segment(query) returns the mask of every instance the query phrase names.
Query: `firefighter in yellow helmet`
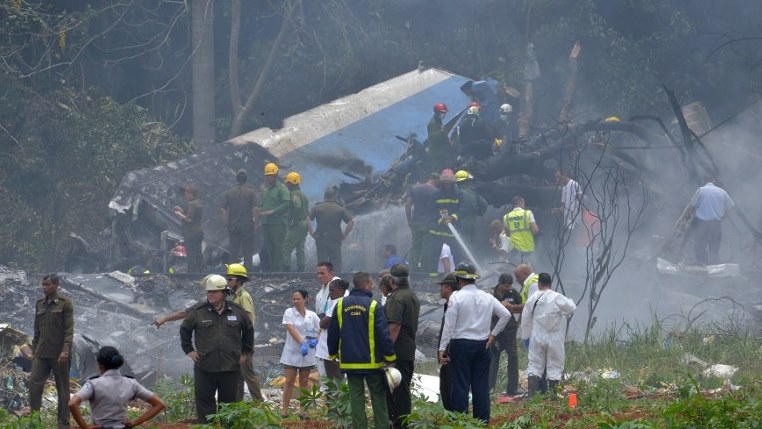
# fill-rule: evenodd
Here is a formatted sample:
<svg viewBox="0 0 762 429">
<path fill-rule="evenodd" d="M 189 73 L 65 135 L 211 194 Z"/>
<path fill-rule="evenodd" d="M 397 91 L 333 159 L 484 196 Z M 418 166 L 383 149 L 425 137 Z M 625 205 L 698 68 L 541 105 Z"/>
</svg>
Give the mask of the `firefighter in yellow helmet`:
<svg viewBox="0 0 762 429">
<path fill-rule="evenodd" d="M 245 288 L 244 283 L 249 281 L 248 272 L 244 265 L 236 263 L 227 265 L 227 286 L 232 292 L 232 301 L 237 304 L 244 310 L 251 320 L 253 328 L 256 328 L 256 321 L 252 297 Z M 246 361 L 241 364 L 241 377 L 238 384 L 239 401 L 243 399 L 243 391 L 244 381 L 247 386 L 250 394 L 253 399 L 259 401 L 263 401 L 260 382 L 256 373 L 253 368 L 252 356 L 247 354 Z"/>
<path fill-rule="evenodd" d="M 290 197 L 287 188 L 278 181 L 278 166 L 273 163 L 267 163 L 264 168 L 264 174 L 266 178 L 265 187 L 259 207 L 259 218 L 262 228 L 264 252 L 260 252 L 263 271 L 277 272 L 283 270 L 283 245 L 287 228 L 287 220 L 290 204 Z"/>
<path fill-rule="evenodd" d="M 283 266 L 285 271 L 291 271 L 291 255 L 295 249 L 296 257 L 296 272 L 305 272 L 305 244 L 308 233 L 307 223 L 309 208 L 309 201 L 307 197 L 300 188 L 301 179 L 299 174 L 295 172 L 290 172 L 285 177 L 285 182 L 290 194 L 290 203 L 288 215 L 288 226 L 284 246 Z"/>
</svg>

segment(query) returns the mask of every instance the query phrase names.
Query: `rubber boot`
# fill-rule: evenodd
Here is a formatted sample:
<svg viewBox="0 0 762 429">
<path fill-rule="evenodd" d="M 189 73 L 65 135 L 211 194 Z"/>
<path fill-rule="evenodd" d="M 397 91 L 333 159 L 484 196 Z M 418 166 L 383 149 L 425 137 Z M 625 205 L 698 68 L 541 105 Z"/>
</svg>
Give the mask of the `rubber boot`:
<svg viewBox="0 0 762 429">
<path fill-rule="evenodd" d="M 527 395 L 529 399 L 530 399 L 538 393 L 540 389 L 540 377 L 534 376 L 529 376 L 528 379 L 528 393 Z"/>
<path fill-rule="evenodd" d="M 556 390 L 559 383 L 559 380 L 548 380 L 548 392 L 551 394 L 555 394 L 557 393 Z"/>
</svg>

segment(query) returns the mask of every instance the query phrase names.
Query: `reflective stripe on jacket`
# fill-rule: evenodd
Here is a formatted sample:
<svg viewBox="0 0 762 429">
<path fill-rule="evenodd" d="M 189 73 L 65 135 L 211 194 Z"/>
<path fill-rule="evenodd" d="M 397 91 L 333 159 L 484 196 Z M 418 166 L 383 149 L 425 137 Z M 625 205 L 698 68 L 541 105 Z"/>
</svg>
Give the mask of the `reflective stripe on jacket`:
<svg viewBox="0 0 762 429">
<path fill-rule="evenodd" d="M 383 310 L 367 291 L 353 289 L 349 296 L 339 299 L 334 309 L 330 327 L 328 333 L 328 347 L 331 358 L 340 358 L 340 369 L 347 371 L 379 370 L 383 367 L 384 362 L 393 362 L 396 358 L 394 347 Z"/>
<path fill-rule="evenodd" d="M 511 242 L 514 249 L 526 253 L 534 251 L 534 237 L 530 225 L 530 211 L 520 208 L 515 208 L 504 216 L 503 220 L 510 233 Z"/>
</svg>

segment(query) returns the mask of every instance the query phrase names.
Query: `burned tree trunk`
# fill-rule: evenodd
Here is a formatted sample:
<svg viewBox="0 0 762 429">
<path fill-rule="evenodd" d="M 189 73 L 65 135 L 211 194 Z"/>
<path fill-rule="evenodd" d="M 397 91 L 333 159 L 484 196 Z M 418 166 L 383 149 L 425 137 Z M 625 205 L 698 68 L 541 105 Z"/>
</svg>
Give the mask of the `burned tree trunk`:
<svg viewBox="0 0 762 429">
<path fill-rule="evenodd" d="M 569 56 L 569 63 L 570 73 L 569 78 L 565 87 L 564 102 L 560 112 L 559 123 L 566 124 L 571 122 L 571 112 L 573 104 L 573 95 L 576 88 L 576 84 L 578 64 L 578 58 L 581 51 L 581 46 L 579 42 L 575 42 Z"/>
</svg>

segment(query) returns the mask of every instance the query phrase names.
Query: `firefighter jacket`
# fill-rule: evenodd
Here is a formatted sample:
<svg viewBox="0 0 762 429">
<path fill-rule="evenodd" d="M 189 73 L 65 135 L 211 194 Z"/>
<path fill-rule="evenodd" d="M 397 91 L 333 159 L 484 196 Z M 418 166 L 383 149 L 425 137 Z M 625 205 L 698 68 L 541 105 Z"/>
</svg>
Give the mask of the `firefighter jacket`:
<svg viewBox="0 0 762 429">
<path fill-rule="evenodd" d="M 461 192 L 456 186 L 452 186 L 451 189 L 440 188 L 434 193 L 432 202 L 433 210 L 436 214 L 436 218 L 433 221 L 432 227 L 429 232 L 435 235 L 450 237 L 454 236 L 446 223 L 441 221 L 441 214 L 445 212 L 455 220 L 457 225 L 458 218 L 463 202 L 463 197 Z"/>
<path fill-rule="evenodd" d="M 353 289 L 348 296 L 339 299 L 334 308 L 330 326 L 328 330 L 328 349 L 331 359 L 340 359 L 340 369 L 345 372 L 361 373 L 373 372 L 377 371 L 383 367 L 384 362 L 392 362 L 396 360 L 393 344 L 384 311 L 379 303 L 372 299 L 372 294 L 364 290 Z"/>
</svg>

